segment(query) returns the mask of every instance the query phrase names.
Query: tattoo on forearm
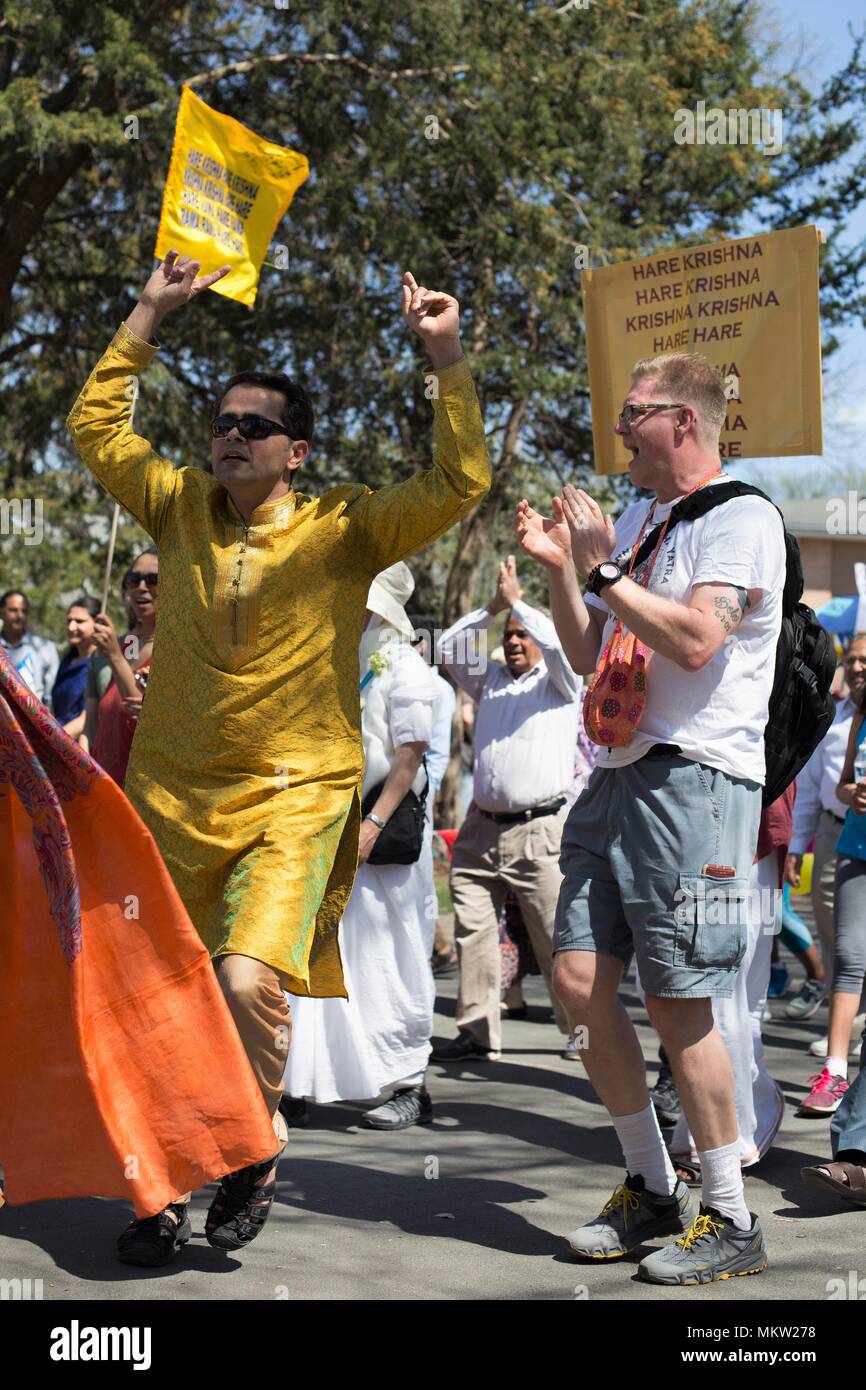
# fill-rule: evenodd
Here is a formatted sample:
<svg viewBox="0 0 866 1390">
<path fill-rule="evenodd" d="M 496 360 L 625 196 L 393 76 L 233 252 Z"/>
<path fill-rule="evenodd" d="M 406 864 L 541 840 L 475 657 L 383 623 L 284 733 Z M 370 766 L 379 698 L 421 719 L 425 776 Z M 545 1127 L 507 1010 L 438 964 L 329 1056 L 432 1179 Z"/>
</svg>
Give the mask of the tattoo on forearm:
<svg viewBox="0 0 866 1390">
<path fill-rule="evenodd" d="M 731 632 L 738 624 L 743 614 L 744 608 L 740 606 L 739 602 L 735 602 L 724 596 L 716 596 L 714 600 L 714 615 L 722 625 L 726 632 Z M 746 605 L 748 601 L 746 596 Z"/>
<path fill-rule="evenodd" d="M 737 596 L 742 614 L 752 606 L 746 589 L 738 586 L 732 586 Z"/>
</svg>

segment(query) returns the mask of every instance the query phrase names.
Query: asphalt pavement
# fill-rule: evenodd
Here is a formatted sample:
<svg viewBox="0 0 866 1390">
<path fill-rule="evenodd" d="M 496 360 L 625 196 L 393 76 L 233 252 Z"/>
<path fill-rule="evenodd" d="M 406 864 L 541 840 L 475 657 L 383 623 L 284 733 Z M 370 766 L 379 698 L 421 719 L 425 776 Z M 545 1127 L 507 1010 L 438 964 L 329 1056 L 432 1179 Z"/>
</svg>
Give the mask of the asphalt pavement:
<svg viewBox="0 0 866 1390">
<path fill-rule="evenodd" d="M 0 1278 L 31 1280 L 44 1299 L 183 1300 L 187 1299 L 504 1300 L 827 1300 L 866 1275 L 866 1212 L 801 1184 L 800 1167 L 829 1156 L 829 1120 L 798 1119 L 793 1112 L 818 1064 L 808 1053 L 809 1043 L 826 1032 L 826 1007 L 810 1022 L 793 1024 L 783 1018 L 783 1003 L 772 1002 L 774 1018 L 765 1027 L 767 1065 L 786 1093 L 786 1114 L 776 1145 L 746 1180 L 748 1204 L 761 1217 L 771 1265 L 764 1274 L 695 1289 L 669 1289 L 637 1282 L 635 1270 L 647 1247 L 617 1262 L 583 1263 L 571 1255 L 563 1235 L 598 1212 L 623 1174 L 615 1135 L 580 1063 L 566 1062 L 540 979 L 527 980 L 528 1021 L 505 1021 L 502 1061 L 430 1066 L 428 1082 L 434 1102 L 434 1123 L 389 1135 L 358 1127 L 365 1105 L 311 1106 L 308 1128 L 295 1130 L 280 1166 L 277 1196 L 269 1222 L 256 1242 L 238 1257 L 211 1250 L 204 1237 L 204 1217 L 214 1189 L 194 1195 L 192 1240 L 173 1264 L 157 1272 L 132 1269 L 115 1261 L 113 1242 L 131 1215 L 122 1202 L 94 1199 L 50 1202 L 0 1209 Z M 657 1042 L 629 981 L 624 998 L 639 1031 L 651 1080 L 657 1069 Z M 435 1033 L 453 1037 L 456 979 L 440 982 Z"/>
</svg>

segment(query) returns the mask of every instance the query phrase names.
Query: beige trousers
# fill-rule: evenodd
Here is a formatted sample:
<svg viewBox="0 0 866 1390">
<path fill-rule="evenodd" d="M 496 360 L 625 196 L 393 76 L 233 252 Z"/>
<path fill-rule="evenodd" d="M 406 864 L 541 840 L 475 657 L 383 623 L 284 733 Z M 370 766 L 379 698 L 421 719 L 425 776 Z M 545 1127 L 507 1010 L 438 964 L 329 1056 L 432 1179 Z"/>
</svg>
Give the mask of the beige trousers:
<svg viewBox="0 0 866 1390">
<path fill-rule="evenodd" d="M 564 805 L 558 813 L 510 825 L 497 823 L 482 815 L 473 802 L 454 845 L 450 875 L 451 894 L 455 913 L 455 939 L 460 967 L 457 1027 L 470 1033 L 478 1044 L 498 1051 L 501 1047 L 499 917 L 508 889 L 514 891 L 535 955 L 546 982 L 559 1029 L 566 1034 L 570 1031 L 566 1013 L 551 992 L 552 948 L 555 914 L 562 877 L 559 868 L 560 842 L 569 807 Z"/>
<path fill-rule="evenodd" d="M 269 1112 L 272 1116 L 276 1138 L 275 1150 L 286 1143 L 288 1130 L 285 1120 L 278 1110 L 283 1091 L 282 1084 L 291 1033 L 291 1018 L 278 973 L 268 965 L 253 958 L 232 954 L 218 957 L 213 964 L 220 985 Z M 176 1198 L 178 1204 L 189 1203 L 191 1192 Z"/>
<path fill-rule="evenodd" d="M 278 972 L 259 960 L 238 954 L 229 954 L 217 958 L 214 963 L 217 977 L 269 1112 L 275 1116 L 283 1091 L 283 1079 L 291 1034 L 291 1017 Z"/>
</svg>

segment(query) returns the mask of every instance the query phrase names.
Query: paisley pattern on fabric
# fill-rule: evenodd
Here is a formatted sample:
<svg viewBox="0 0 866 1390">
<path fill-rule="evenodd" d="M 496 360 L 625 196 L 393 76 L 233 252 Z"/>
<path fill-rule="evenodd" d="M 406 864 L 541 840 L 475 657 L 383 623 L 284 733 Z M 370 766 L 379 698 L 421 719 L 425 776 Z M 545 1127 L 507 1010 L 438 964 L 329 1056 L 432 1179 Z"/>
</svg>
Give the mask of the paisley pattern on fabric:
<svg viewBox="0 0 866 1390">
<path fill-rule="evenodd" d="M 41 702 L 21 681 L 4 652 L 0 649 L 0 781 L 9 783 L 33 822 L 33 840 L 51 914 L 67 965 L 71 965 L 82 947 L 80 899 L 75 860 L 61 800 L 68 802 L 78 795 L 86 795 L 96 779 L 105 775 L 65 732 Z"/>
</svg>

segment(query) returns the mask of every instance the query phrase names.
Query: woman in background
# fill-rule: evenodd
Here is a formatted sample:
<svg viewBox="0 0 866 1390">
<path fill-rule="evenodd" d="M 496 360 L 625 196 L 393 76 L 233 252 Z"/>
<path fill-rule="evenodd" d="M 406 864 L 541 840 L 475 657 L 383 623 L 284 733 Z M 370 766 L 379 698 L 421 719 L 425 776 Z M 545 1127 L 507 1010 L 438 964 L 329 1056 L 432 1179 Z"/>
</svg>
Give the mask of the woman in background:
<svg viewBox="0 0 866 1390">
<path fill-rule="evenodd" d="M 123 579 L 122 596 L 130 621 L 130 629 L 121 643 L 107 614 L 100 613 L 95 620 L 94 638 L 100 654 L 92 661 L 87 691 L 85 727 L 82 744 L 118 784 L 123 786 L 137 718 L 141 705 L 152 655 L 157 612 L 158 564 L 156 551 L 150 548 L 139 555 Z"/>
<path fill-rule="evenodd" d="M 76 739 L 83 733 L 85 721 L 85 696 L 90 659 L 97 650 L 94 634 L 94 621 L 100 610 L 98 599 L 82 595 L 69 606 L 66 622 L 68 646 L 61 660 L 51 694 L 51 707 L 55 717 L 62 725 L 69 736 Z"/>
</svg>

